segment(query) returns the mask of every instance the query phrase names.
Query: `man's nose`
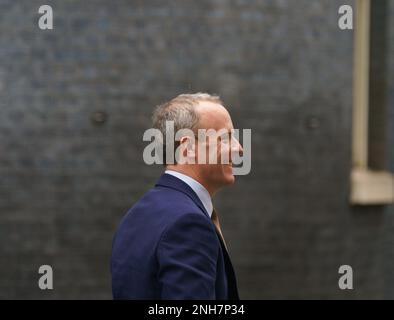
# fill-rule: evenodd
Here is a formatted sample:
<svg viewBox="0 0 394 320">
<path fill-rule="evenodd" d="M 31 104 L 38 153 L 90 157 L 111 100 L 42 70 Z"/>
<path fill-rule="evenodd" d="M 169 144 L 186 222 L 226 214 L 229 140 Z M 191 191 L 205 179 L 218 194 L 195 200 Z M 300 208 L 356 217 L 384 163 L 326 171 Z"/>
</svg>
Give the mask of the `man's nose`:
<svg viewBox="0 0 394 320">
<path fill-rule="evenodd" d="M 243 148 L 239 141 L 235 138 L 231 139 L 233 140 L 231 146 L 231 151 L 232 155 L 236 154 L 240 156 L 241 158 L 243 155 Z"/>
</svg>

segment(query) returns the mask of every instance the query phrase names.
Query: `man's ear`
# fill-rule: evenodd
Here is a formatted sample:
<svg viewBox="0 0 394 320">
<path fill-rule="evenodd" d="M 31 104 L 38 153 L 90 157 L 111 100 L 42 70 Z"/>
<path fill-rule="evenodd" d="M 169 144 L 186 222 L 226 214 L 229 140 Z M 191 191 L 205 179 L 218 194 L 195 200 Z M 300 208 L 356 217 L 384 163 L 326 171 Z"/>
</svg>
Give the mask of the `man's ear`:
<svg viewBox="0 0 394 320">
<path fill-rule="evenodd" d="M 182 164 L 195 164 L 196 154 L 195 149 L 196 151 L 195 141 L 196 140 L 189 136 L 182 136 L 179 140 L 179 163 Z"/>
<path fill-rule="evenodd" d="M 197 140 L 193 137 L 188 136 L 187 139 L 187 153 L 188 163 L 191 164 L 196 164 L 197 162 Z"/>
</svg>

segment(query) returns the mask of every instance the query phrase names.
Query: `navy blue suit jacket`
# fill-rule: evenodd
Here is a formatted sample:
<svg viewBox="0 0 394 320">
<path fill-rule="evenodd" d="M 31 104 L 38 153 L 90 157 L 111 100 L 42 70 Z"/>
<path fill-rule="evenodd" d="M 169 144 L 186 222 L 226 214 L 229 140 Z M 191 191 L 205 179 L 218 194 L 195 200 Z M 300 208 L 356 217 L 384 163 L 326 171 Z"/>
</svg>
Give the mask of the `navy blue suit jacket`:
<svg viewBox="0 0 394 320">
<path fill-rule="evenodd" d="M 216 228 L 195 192 L 183 181 L 171 175 L 163 174 L 155 186 L 142 197 L 127 213 L 120 223 L 113 240 L 111 266 L 113 299 L 228 299 L 235 300 L 239 299 L 234 271 L 228 253 Z"/>
</svg>

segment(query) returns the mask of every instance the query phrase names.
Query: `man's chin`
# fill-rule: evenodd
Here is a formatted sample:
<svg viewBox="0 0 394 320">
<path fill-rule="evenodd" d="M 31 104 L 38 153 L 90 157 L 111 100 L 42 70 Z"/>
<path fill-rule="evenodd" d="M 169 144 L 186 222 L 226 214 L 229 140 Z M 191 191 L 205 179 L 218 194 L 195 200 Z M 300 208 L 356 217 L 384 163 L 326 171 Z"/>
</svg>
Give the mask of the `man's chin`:
<svg viewBox="0 0 394 320">
<path fill-rule="evenodd" d="M 233 169 L 231 165 L 226 165 L 224 169 L 224 177 L 226 181 L 226 184 L 229 185 L 233 184 L 235 181 L 235 176 L 233 174 Z"/>
</svg>

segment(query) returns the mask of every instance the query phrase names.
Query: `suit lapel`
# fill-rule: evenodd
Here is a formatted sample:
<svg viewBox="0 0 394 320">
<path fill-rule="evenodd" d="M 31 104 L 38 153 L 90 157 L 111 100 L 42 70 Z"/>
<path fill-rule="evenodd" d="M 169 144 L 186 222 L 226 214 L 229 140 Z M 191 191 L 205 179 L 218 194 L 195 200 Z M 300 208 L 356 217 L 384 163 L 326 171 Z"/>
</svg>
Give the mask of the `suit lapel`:
<svg viewBox="0 0 394 320">
<path fill-rule="evenodd" d="M 208 218 L 210 217 L 204 206 L 201 201 L 197 195 L 190 186 L 177 177 L 167 174 L 163 173 L 156 184 L 156 186 L 162 186 L 174 189 L 184 193 L 185 194 L 191 198 L 195 203 L 203 212 Z"/>
<path fill-rule="evenodd" d="M 239 296 L 237 286 L 237 282 L 235 274 L 231 260 L 226 247 L 218 229 L 217 229 L 215 225 L 215 230 L 221 246 L 222 248 L 226 271 L 228 286 L 228 298 L 231 300 L 239 300 Z"/>
</svg>

